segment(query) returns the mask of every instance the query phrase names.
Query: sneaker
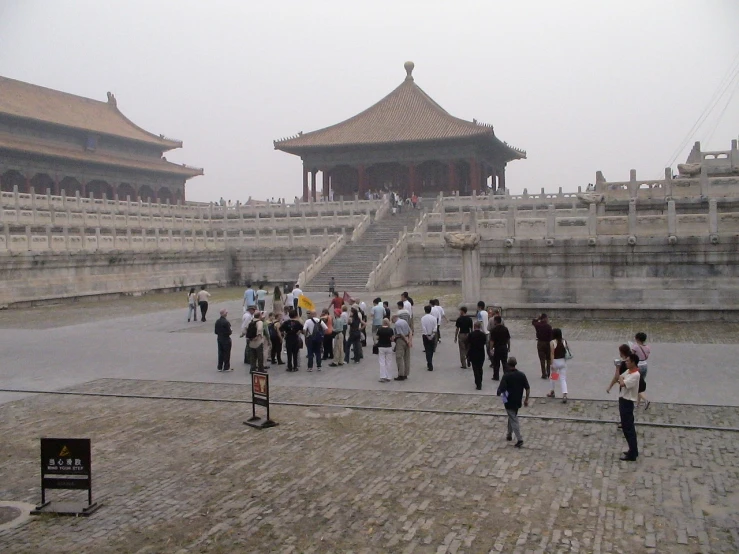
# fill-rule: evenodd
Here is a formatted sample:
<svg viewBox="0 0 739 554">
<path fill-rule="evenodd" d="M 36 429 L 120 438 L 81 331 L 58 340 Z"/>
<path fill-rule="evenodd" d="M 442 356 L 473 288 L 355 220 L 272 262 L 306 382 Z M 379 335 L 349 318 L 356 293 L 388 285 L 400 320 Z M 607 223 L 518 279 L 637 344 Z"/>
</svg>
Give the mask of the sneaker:
<svg viewBox="0 0 739 554">
<path fill-rule="evenodd" d="M 218 368 L 217 371 L 219 372 L 223 372 L 223 369 Z"/>
<path fill-rule="evenodd" d="M 334 362 L 333 362 L 328 365 L 331 367 L 336 367 L 340 364 L 338 364 Z M 341 365 L 343 365 L 342 363 Z"/>
<path fill-rule="evenodd" d="M 307 368 L 308 373 L 309 372 L 311 372 L 314 370 L 311 368 Z"/>
<path fill-rule="evenodd" d="M 518 440 L 514 446 L 518 448 L 521 448 L 524 443 L 524 441 L 523 440 Z"/>
<path fill-rule="evenodd" d="M 322 370 L 321 366 L 317 366 L 317 371 L 320 371 L 318 372 L 322 371 Z"/>
<path fill-rule="evenodd" d="M 229 370 L 224 370 L 224 372 L 232 372 L 235 370 L 232 368 L 227 369 Z"/>
<path fill-rule="evenodd" d="M 512 436 L 511 434 L 507 434 L 506 437 L 506 441 L 512 441 Z"/>
</svg>

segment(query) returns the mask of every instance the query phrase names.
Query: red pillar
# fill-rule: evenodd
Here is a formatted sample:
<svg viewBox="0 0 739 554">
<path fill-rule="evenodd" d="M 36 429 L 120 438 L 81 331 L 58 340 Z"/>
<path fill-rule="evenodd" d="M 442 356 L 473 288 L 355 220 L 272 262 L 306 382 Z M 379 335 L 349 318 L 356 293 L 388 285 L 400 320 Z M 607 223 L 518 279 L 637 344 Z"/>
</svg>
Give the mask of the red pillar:
<svg viewBox="0 0 739 554">
<path fill-rule="evenodd" d="M 448 175 L 447 192 L 452 194 L 456 187 L 456 165 L 455 161 L 451 160 L 452 161 L 448 161 Z"/>
<path fill-rule="evenodd" d="M 469 158 L 470 174 L 470 188 L 469 192 L 471 195 L 473 191 L 477 192 L 479 190 L 480 180 L 480 168 L 479 164 L 475 158 Z"/>
<path fill-rule="evenodd" d="M 303 167 L 303 202 L 307 202 L 309 193 L 308 190 L 308 171 L 305 165 Z"/>
<path fill-rule="evenodd" d="M 367 187 L 366 178 L 366 171 L 364 165 L 359 165 L 357 169 L 358 173 L 358 192 L 360 199 L 363 199 Z"/>
<path fill-rule="evenodd" d="M 415 193 L 416 189 L 416 165 L 412 162 L 409 166 L 409 196 L 411 196 Z"/>
<path fill-rule="evenodd" d="M 311 197 L 314 203 L 316 200 L 316 175 L 317 171 L 315 169 L 311 170 Z"/>
<path fill-rule="evenodd" d="M 329 173 L 327 169 L 322 169 L 322 197 L 323 201 L 328 201 L 329 197 Z"/>
</svg>

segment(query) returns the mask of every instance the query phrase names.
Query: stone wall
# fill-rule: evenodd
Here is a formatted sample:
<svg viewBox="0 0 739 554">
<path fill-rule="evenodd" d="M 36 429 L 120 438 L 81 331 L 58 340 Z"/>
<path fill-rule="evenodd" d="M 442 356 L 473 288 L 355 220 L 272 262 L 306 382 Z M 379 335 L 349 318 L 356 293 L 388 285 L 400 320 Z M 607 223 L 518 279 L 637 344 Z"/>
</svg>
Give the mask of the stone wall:
<svg viewBox="0 0 739 554">
<path fill-rule="evenodd" d="M 247 280 L 270 283 L 294 282 L 299 272 L 321 251 L 319 247 L 274 250 L 268 248 L 221 251 L 149 252 L 117 252 L 27 253 L 10 256 L 0 256 L 0 307 L 19 306 L 55 300 L 70 300 L 91 297 L 125 294 L 139 294 L 151 291 L 177 290 L 206 284 L 211 285 L 241 284 Z"/>
</svg>

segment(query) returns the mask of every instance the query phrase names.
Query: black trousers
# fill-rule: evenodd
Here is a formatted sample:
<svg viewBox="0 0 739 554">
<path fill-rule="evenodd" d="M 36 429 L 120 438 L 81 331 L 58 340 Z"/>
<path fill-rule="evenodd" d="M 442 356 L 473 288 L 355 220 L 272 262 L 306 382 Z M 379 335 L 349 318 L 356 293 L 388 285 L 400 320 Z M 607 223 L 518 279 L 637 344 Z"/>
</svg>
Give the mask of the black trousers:
<svg viewBox="0 0 739 554">
<path fill-rule="evenodd" d="M 230 370 L 230 360 L 232 344 L 232 341 L 230 337 L 224 339 L 220 338 L 217 339 L 218 353 L 218 358 L 217 369 Z"/>
<path fill-rule="evenodd" d="M 492 356 L 493 372 L 494 372 L 493 379 L 498 380 L 499 378 L 499 371 L 502 364 L 504 372 L 507 364 L 508 355 L 508 351 L 507 347 L 499 347 L 493 349 L 493 358 Z"/>
<path fill-rule="evenodd" d="M 324 334 L 323 347 L 323 359 L 334 359 L 334 352 L 333 343 L 336 333 Z"/>
<path fill-rule="evenodd" d="M 298 369 L 299 366 L 298 363 L 299 343 L 296 337 L 295 341 L 287 340 L 286 341 L 287 365 L 287 369 Z"/>
<path fill-rule="evenodd" d="M 623 398 L 619 398 L 619 411 L 623 433 L 626 439 L 629 448 L 628 455 L 633 458 L 638 457 L 638 449 L 637 438 L 634 421 L 634 402 Z"/>
<path fill-rule="evenodd" d="M 423 341 L 428 369 L 433 369 L 433 357 L 435 350 L 436 342 L 435 338 L 430 338 L 423 334 Z"/>
<path fill-rule="evenodd" d="M 476 388 L 480 389 L 482 385 L 484 358 L 481 360 L 471 360 L 474 377 Z"/>
<path fill-rule="evenodd" d="M 208 309 L 208 302 L 206 301 L 201 301 L 198 303 L 200 308 L 201 314 L 201 321 L 204 322 L 206 321 L 205 317 Z"/>
<path fill-rule="evenodd" d="M 270 356 L 272 363 L 277 363 L 282 364 L 282 341 L 278 339 L 273 339 L 271 343 L 271 347 Z"/>
</svg>

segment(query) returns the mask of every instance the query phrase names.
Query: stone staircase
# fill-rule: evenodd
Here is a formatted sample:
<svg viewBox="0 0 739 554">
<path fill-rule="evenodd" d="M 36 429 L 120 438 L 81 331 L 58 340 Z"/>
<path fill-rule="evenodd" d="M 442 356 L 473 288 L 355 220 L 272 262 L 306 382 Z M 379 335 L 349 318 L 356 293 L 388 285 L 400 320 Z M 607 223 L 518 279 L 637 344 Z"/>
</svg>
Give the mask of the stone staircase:
<svg viewBox="0 0 739 554">
<path fill-rule="evenodd" d="M 404 209 L 400 215 L 388 215 L 379 221 L 375 221 L 368 226 L 364 234 L 357 242 L 349 243 L 331 259 L 318 275 L 302 288 L 305 292 L 323 292 L 328 294 L 328 285 L 330 278 L 334 277 L 336 285 L 336 291 L 343 295 L 344 290 L 355 296 L 364 291 L 370 273 L 375 267 L 380 259 L 380 255 L 386 252 L 388 245 L 393 245 L 398 240 L 399 234 L 406 226 L 411 232 L 423 213 L 419 210 Z"/>
</svg>

